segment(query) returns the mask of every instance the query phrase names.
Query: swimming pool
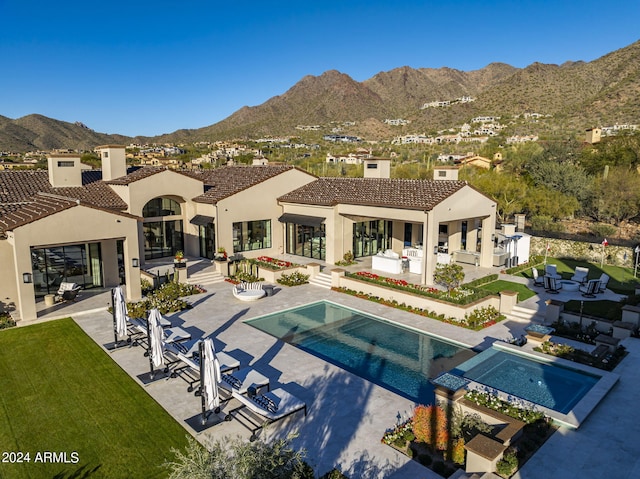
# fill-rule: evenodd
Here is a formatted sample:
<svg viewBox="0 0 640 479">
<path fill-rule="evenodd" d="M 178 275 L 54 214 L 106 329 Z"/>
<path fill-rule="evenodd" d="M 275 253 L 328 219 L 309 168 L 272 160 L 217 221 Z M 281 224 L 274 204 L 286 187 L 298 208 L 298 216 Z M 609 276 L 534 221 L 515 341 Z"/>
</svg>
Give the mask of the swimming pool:
<svg viewBox="0 0 640 479">
<path fill-rule="evenodd" d="M 564 367 L 556 363 L 545 363 L 494 348 L 486 350 L 452 370 L 453 373 L 508 394 L 564 414 L 570 412 L 578 402 L 582 399 L 602 377 L 597 375 Z"/>
<path fill-rule="evenodd" d="M 322 301 L 279 312 L 246 321 L 250 325 L 372 382 L 419 403 L 430 404 L 434 402 L 433 387 L 429 380 L 465 361 L 476 354 L 469 349 L 361 312 L 326 301 Z"/>
</svg>

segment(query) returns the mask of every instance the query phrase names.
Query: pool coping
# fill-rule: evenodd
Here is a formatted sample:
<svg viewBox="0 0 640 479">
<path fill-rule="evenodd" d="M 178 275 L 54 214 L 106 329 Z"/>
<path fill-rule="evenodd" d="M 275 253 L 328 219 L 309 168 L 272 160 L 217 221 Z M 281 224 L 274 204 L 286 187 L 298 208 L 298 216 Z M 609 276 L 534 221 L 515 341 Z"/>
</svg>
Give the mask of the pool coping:
<svg viewBox="0 0 640 479">
<path fill-rule="evenodd" d="M 578 403 L 569 412 L 565 414 L 525 400 L 520 400 L 532 408 L 542 412 L 556 423 L 576 430 L 615 385 L 620 378 L 618 374 L 560 358 L 537 352 L 523 350 L 519 347 L 514 345 L 497 341 L 491 346 L 496 349 L 501 350 L 540 362 L 559 365 L 565 368 L 583 372 L 600 378 Z M 472 381 L 469 385 L 469 389 L 474 389 L 486 392 L 488 386 Z M 509 401 L 509 395 L 491 388 L 503 400 Z"/>
</svg>

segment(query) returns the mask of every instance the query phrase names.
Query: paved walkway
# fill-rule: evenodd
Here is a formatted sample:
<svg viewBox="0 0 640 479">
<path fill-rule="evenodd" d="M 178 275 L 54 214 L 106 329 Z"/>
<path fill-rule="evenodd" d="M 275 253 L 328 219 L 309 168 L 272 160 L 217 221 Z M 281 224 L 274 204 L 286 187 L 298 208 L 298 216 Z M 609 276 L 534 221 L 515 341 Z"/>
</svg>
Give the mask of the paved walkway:
<svg viewBox="0 0 640 479">
<path fill-rule="evenodd" d="M 321 474 L 337 466 L 352 478 L 439 478 L 436 474 L 379 442 L 384 430 L 394 424 L 399 416 L 405 418 L 411 415 L 414 406 L 412 402 L 265 334 L 244 323 L 248 319 L 321 299 L 326 299 L 457 341 L 471 347 L 487 348 L 495 339 L 521 335 L 527 322 L 508 320 L 479 332 L 470 331 L 346 295 L 308 285 L 292 288 L 277 288 L 274 296 L 249 304 L 234 300 L 229 283 L 222 283 L 209 288 L 209 292 L 193 297 L 195 308 L 167 317 L 197 337 L 213 336 L 217 350 L 223 349 L 269 376 L 273 387 L 281 385 L 305 401 L 310 408 L 307 418 L 297 416 L 268 428 L 264 438 L 284 435 L 296 429 L 299 433 L 294 446 L 307 448 L 309 461 Z M 519 479 L 640 477 L 640 416 L 636 404 L 640 391 L 640 341 L 630 339 L 625 341 L 630 353 L 616 370 L 621 376 L 621 380 L 577 431 L 560 429 L 515 477 Z M 113 340 L 111 315 L 105 311 L 110 302 L 108 291 L 94 295 L 86 295 L 83 300 L 44 315 L 42 320 L 69 315 L 100 345 Z M 187 427 L 184 421 L 200 412 L 200 399 L 186 392 L 186 383 L 179 379 L 157 381 L 144 388 L 176 419 Z M 111 352 L 111 357 L 134 378 L 149 370 L 149 364 L 140 348 L 132 347 Z M 234 421 L 219 423 L 197 437 L 203 441 L 237 434 L 248 438 L 249 432 Z"/>
</svg>

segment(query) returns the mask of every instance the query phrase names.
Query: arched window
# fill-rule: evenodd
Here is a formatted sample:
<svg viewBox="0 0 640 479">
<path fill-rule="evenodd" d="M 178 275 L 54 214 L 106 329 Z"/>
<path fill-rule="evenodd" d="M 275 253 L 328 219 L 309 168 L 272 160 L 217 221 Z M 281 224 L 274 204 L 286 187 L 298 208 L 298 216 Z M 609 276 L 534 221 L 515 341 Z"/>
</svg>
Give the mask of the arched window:
<svg viewBox="0 0 640 479">
<path fill-rule="evenodd" d="M 170 198 L 157 197 L 151 200 L 144 206 L 143 211 L 144 220 L 143 225 L 145 259 L 149 259 L 174 256 L 177 251 L 184 249 L 183 223 L 181 213 L 181 206 L 177 201 Z"/>
<path fill-rule="evenodd" d="M 170 216 L 181 215 L 181 208 L 178 202 L 169 198 L 154 198 L 145 205 L 143 209 L 143 217 L 146 218 Z"/>
</svg>

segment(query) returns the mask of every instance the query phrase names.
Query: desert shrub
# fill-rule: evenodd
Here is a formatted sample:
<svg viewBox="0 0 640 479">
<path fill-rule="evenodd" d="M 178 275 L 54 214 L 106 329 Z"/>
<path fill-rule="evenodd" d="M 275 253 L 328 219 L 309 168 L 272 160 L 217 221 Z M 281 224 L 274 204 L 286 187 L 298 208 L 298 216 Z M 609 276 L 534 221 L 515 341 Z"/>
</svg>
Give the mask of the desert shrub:
<svg viewBox="0 0 640 479">
<path fill-rule="evenodd" d="M 451 459 L 454 463 L 459 464 L 464 464 L 465 460 L 465 449 L 464 447 L 465 443 L 464 439 L 461 437 L 454 441 L 451 452 Z"/>
<path fill-rule="evenodd" d="M 448 424 L 446 413 L 444 409 L 438 406 L 421 406 L 416 407 L 414 411 L 413 421 L 413 431 L 416 441 L 426 443 L 440 450 L 446 450 L 449 438 Z"/>
<path fill-rule="evenodd" d="M 5 329 L 10 328 L 16 326 L 16 322 L 13 320 L 9 314 L 0 314 L 0 329 Z"/>
<path fill-rule="evenodd" d="M 589 226 L 590 232 L 595 236 L 599 238 L 608 237 L 614 236 L 617 230 L 616 227 L 606 223 L 594 223 Z"/>
<path fill-rule="evenodd" d="M 531 227 L 534 233 L 551 232 L 559 233 L 565 231 L 564 225 L 560 222 L 556 222 L 552 217 L 548 216 L 535 216 L 531 218 Z"/>
<path fill-rule="evenodd" d="M 314 470 L 304 461 L 305 451 L 296 451 L 290 447 L 291 438 L 277 440 L 270 443 L 265 443 L 261 441 L 247 442 L 239 437 L 235 439 L 224 438 L 208 444 L 204 448 L 192 438 L 188 439 L 189 443 L 185 451 L 173 450 L 177 460 L 164 464 L 170 470 L 169 479 L 180 479 L 207 478 L 214 479 L 252 479 L 256 478 L 273 479 L 315 479 Z M 329 476 L 336 479 L 344 476 Z"/>
<path fill-rule="evenodd" d="M 145 278 L 141 278 L 141 283 L 140 281 L 141 287 L 141 291 L 143 295 L 146 295 L 153 290 L 153 286 L 151 282 Z"/>
<path fill-rule="evenodd" d="M 510 476 L 514 473 L 518 466 L 518 461 L 516 456 L 514 452 L 508 452 L 504 454 L 503 459 L 497 462 L 496 467 L 496 472 L 501 475 L 506 477 Z"/>
<path fill-rule="evenodd" d="M 309 275 L 300 273 L 296 271 L 290 274 L 284 274 L 276 281 L 280 284 L 288 286 L 294 286 L 301 285 L 307 283 L 309 279 Z"/>
</svg>

